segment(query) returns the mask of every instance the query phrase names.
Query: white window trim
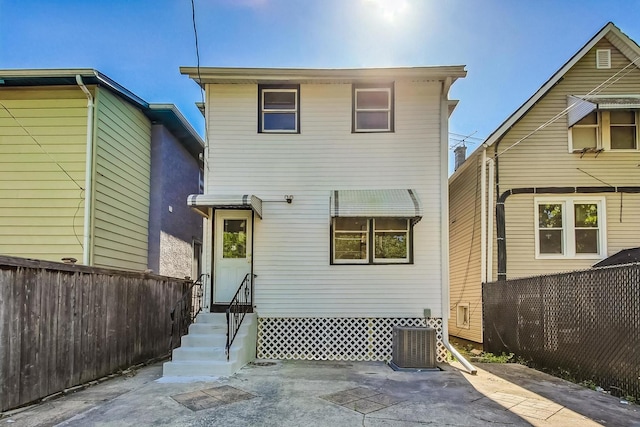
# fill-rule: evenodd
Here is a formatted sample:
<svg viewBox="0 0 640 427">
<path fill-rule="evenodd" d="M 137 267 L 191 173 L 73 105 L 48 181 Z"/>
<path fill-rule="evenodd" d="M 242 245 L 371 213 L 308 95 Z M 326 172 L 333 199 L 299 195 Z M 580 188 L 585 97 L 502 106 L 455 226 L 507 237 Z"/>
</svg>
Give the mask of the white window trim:
<svg viewBox="0 0 640 427">
<path fill-rule="evenodd" d="M 574 149 L 573 144 L 573 128 L 596 128 L 596 147 L 594 147 L 595 150 L 602 148 L 601 127 L 601 119 L 600 115 L 596 111 L 597 117 L 597 124 L 593 125 L 582 125 L 576 124 L 568 129 L 568 139 L 569 153 L 580 153 L 584 149 L 578 148 Z"/>
<path fill-rule="evenodd" d="M 464 329 L 470 329 L 470 303 L 458 303 L 456 306 L 456 327 Z M 464 315 L 466 311 L 466 320 Z"/>
<path fill-rule="evenodd" d="M 260 95 L 261 109 L 262 118 L 261 123 L 261 133 L 298 133 L 298 100 L 299 96 L 297 88 L 266 88 L 262 87 Z M 291 109 L 265 109 L 264 100 L 264 93 L 273 93 L 274 92 L 286 93 L 284 92 L 294 93 L 294 107 Z M 265 129 L 265 115 L 273 113 L 294 113 L 294 130 L 286 129 Z"/>
<path fill-rule="evenodd" d="M 332 256 L 333 260 L 332 260 L 334 264 L 369 264 L 370 252 L 371 250 L 370 239 L 369 237 L 371 232 L 370 227 L 370 221 L 368 218 L 366 222 L 367 226 L 367 230 L 336 230 L 336 220 L 334 217 L 332 220 L 332 231 L 333 229 L 332 238 L 333 251 Z M 335 244 L 336 238 L 336 234 L 351 234 L 354 233 L 361 233 L 365 234 L 366 248 L 366 257 L 363 259 L 337 259 L 335 255 L 336 255 Z"/>
<path fill-rule="evenodd" d="M 614 110 L 602 110 L 597 112 L 598 125 L 574 125 L 568 129 L 568 147 L 569 153 L 581 153 L 583 149 L 573 149 L 573 128 L 580 128 L 593 127 L 597 128 L 596 132 L 597 140 L 597 145 L 595 149 L 619 153 L 630 152 L 636 152 L 640 151 L 640 110 L 635 110 L 636 130 L 636 149 L 619 149 L 611 148 L 611 135 L 610 130 L 611 126 L 610 119 L 610 112 Z"/>
<path fill-rule="evenodd" d="M 405 264 L 410 262 L 410 250 L 409 241 L 411 237 L 410 234 L 410 229 L 411 225 L 408 219 L 404 220 L 406 221 L 407 228 L 403 230 L 396 230 L 392 229 L 386 230 L 377 230 L 376 228 L 375 224 L 377 219 L 373 218 L 373 248 L 371 248 L 373 251 L 373 263 L 400 263 Z M 407 254 L 405 258 L 377 258 L 375 255 L 375 239 L 377 231 L 382 233 L 387 232 L 402 232 L 406 234 L 406 239 L 405 243 L 406 249 L 406 254 Z"/>
<path fill-rule="evenodd" d="M 546 197 L 534 198 L 534 213 L 535 245 L 535 259 L 601 259 L 606 256 L 607 252 L 606 221 L 606 197 L 578 197 Z M 563 211 L 563 226 L 562 233 L 564 254 L 540 254 L 538 206 L 541 204 L 551 204 L 549 203 L 561 204 Z M 598 240 L 599 253 L 595 254 L 576 254 L 575 249 L 575 217 L 574 204 L 583 204 L 586 203 L 594 203 L 598 205 L 598 218 L 599 242 Z"/>
<path fill-rule="evenodd" d="M 360 132 L 364 133 L 371 132 L 391 132 L 392 108 L 393 103 L 392 100 L 392 92 L 390 87 L 369 87 L 367 88 L 355 88 L 355 93 L 353 109 L 354 109 L 354 132 Z M 358 108 L 358 94 L 361 92 L 387 92 L 388 96 L 388 103 L 387 108 Z M 357 117 L 359 112 L 387 112 L 387 128 L 364 128 L 362 129 L 358 128 L 358 122 Z"/>
</svg>

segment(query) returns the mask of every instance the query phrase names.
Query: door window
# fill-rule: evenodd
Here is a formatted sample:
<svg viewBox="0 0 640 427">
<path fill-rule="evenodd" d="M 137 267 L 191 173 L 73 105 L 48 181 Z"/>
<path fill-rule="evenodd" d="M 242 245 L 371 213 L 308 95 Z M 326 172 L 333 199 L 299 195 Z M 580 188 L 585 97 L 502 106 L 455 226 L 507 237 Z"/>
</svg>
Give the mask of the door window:
<svg viewBox="0 0 640 427">
<path fill-rule="evenodd" d="M 243 219 L 224 219 L 223 242 L 223 258 L 246 258 L 247 220 Z"/>
</svg>

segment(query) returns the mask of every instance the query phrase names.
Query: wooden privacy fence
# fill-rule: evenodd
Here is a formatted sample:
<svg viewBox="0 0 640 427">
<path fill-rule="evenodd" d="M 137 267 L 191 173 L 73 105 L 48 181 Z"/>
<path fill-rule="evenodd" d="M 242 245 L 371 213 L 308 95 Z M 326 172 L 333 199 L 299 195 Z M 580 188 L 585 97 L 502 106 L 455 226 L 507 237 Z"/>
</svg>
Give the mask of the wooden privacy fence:
<svg viewBox="0 0 640 427">
<path fill-rule="evenodd" d="M 104 376 L 133 365 L 167 354 L 171 330 L 170 310 L 189 286 L 190 281 L 148 274 L 0 256 L 0 412 L 17 407 L 63 390 Z"/>
</svg>

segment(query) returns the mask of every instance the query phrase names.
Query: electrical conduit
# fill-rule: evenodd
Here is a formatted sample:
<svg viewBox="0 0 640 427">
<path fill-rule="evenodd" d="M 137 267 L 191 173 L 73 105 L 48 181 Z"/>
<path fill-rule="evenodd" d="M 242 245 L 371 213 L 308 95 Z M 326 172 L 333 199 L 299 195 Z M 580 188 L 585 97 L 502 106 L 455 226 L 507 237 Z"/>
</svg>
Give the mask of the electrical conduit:
<svg viewBox="0 0 640 427">
<path fill-rule="evenodd" d="M 441 171 L 440 175 L 441 185 L 440 191 L 441 195 L 440 201 L 441 205 L 440 213 L 441 235 L 441 277 L 442 283 L 441 288 L 442 300 L 441 298 L 442 312 L 442 342 L 445 347 L 463 366 L 470 374 L 477 375 L 477 369 L 469 362 L 449 343 L 448 336 L 448 325 L 450 310 L 449 267 L 449 207 L 448 184 L 448 169 L 446 166 L 448 163 L 448 121 L 449 117 L 448 102 L 448 92 L 452 82 L 451 78 L 447 78 L 442 85 L 441 106 L 440 111 L 441 127 L 441 136 L 440 159 Z"/>
</svg>

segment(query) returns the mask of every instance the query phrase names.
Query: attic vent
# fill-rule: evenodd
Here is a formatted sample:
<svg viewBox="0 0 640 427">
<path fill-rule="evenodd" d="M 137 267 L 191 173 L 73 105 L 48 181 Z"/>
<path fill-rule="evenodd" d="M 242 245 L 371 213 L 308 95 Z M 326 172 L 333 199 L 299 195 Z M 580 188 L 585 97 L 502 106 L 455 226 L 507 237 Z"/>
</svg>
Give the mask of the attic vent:
<svg viewBox="0 0 640 427">
<path fill-rule="evenodd" d="M 390 365 L 395 369 L 437 369 L 436 362 L 436 331 L 434 328 L 418 327 L 408 327 L 394 326 L 392 334 L 392 358 Z"/>
<path fill-rule="evenodd" d="M 611 69 L 611 49 L 597 49 L 596 52 L 596 69 Z"/>
</svg>

